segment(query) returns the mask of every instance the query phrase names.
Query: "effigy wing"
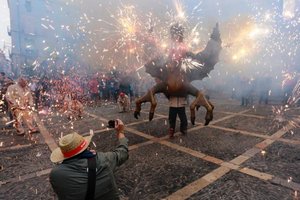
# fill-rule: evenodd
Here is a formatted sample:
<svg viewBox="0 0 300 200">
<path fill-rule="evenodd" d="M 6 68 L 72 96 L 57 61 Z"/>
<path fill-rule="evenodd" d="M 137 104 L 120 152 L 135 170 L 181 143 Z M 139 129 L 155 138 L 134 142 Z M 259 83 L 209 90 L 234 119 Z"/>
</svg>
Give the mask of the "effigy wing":
<svg viewBox="0 0 300 200">
<path fill-rule="evenodd" d="M 166 61 L 163 57 L 159 57 L 152 60 L 144 65 L 145 69 L 145 71 L 151 75 L 152 77 L 157 78 L 163 81 L 164 80 L 165 80 L 167 73 Z"/>
<path fill-rule="evenodd" d="M 204 50 L 196 54 L 191 56 L 194 62 L 193 66 L 197 66 L 199 67 L 195 67 L 187 68 L 190 70 L 186 70 L 187 77 L 189 81 L 198 80 L 200 80 L 208 76 L 209 73 L 213 70 L 215 65 L 219 60 L 220 50 L 221 52 L 222 46 L 221 48 L 222 41 L 221 41 L 219 29 L 218 24 L 216 24 L 211 35 L 210 39 L 207 44 Z M 195 64 L 197 60 L 199 64 Z"/>
</svg>

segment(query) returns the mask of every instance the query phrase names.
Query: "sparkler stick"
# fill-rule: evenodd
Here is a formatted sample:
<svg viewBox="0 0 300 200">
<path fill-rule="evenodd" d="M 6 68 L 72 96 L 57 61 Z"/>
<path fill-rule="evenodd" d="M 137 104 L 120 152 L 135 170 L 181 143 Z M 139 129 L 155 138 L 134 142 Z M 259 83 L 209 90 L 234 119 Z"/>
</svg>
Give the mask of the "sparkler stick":
<svg viewBox="0 0 300 200">
<path fill-rule="evenodd" d="M 7 126 L 15 122 L 17 120 L 13 120 L 11 121 L 10 121 L 4 124 Z"/>
</svg>

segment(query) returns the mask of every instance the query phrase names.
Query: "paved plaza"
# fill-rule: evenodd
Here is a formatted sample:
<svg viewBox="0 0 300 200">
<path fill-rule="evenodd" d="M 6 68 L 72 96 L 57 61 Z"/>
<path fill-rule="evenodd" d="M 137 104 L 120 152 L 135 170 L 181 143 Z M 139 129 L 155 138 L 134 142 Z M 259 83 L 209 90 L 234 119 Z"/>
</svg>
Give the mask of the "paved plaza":
<svg viewBox="0 0 300 200">
<path fill-rule="evenodd" d="M 121 118 L 126 125 L 125 133 L 129 140 L 130 158 L 116 173 L 117 182 L 122 199 L 172 199 L 218 200 L 222 199 L 277 200 L 289 199 L 293 200 L 300 199 L 300 128 L 293 127 L 292 120 L 298 117 L 300 111 L 297 107 L 287 111 L 283 120 L 275 120 L 271 105 L 240 107 L 239 102 L 225 98 L 220 100 L 213 98 L 212 101 L 215 105 L 214 120 L 209 126 L 203 126 L 205 112 L 202 107 L 197 113 L 197 123 L 194 127 L 189 123 L 188 136 L 182 136 L 179 132 L 179 122 L 177 122 L 177 132 L 174 139 L 169 139 L 167 135 L 168 125 L 168 106 L 166 100 L 160 99 L 153 121 L 147 122 L 149 105 L 143 105 L 143 112 L 140 119 L 136 120 L 133 116 L 133 112 L 120 114 L 115 104 L 105 103 L 98 107 L 87 107 L 83 119 L 71 122 L 56 112 L 46 115 L 35 116 L 42 133 L 34 134 L 30 141 L 27 137 L 17 136 L 15 129 L 5 128 L 5 115 L 2 116 L 0 136 L 0 199 L 57 199 L 50 185 L 48 176 L 53 165 L 49 158 L 51 151 L 57 147 L 59 137 L 74 130 L 82 134 L 88 134 L 92 129 L 94 133 L 93 144 L 94 148 L 99 151 L 109 151 L 114 149 L 117 144 L 115 132 L 106 128 L 106 124 L 109 119 Z"/>
</svg>

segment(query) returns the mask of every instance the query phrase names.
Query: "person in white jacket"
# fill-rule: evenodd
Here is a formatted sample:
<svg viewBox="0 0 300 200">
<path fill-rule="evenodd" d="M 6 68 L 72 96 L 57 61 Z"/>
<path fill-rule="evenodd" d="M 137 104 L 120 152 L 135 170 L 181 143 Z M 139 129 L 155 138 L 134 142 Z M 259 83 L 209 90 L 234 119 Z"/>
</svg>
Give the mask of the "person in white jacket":
<svg viewBox="0 0 300 200">
<path fill-rule="evenodd" d="M 33 118 L 32 113 L 33 115 L 34 107 L 33 98 L 29 87 L 27 81 L 24 77 L 20 77 L 16 83 L 8 87 L 6 94 L 6 98 L 8 102 L 10 108 L 13 114 L 15 122 L 14 123 L 15 128 L 17 129 L 18 135 L 23 135 L 25 134 L 25 130 L 22 124 L 23 120 L 27 126 L 29 130 L 29 133 L 33 133 L 38 132 L 38 131 L 33 124 Z"/>
<path fill-rule="evenodd" d="M 120 112 L 125 112 L 129 111 L 130 107 L 130 101 L 129 97 L 124 93 L 122 91 L 119 95 L 118 100 L 117 98 L 117 102 L 119 107 L 119 112 L 122 113 Z"/>
<path fill-rule="evenodd" d="M 63 112 L 66 113 L 67 117 L 69 120 L 76 119 L 81 119 L 83 114 L 83 107 L 82 103 L 78 100 L 77 99 L 75 94 L 68 93 L 65 95 L 64 102 Z"/>
</svg>

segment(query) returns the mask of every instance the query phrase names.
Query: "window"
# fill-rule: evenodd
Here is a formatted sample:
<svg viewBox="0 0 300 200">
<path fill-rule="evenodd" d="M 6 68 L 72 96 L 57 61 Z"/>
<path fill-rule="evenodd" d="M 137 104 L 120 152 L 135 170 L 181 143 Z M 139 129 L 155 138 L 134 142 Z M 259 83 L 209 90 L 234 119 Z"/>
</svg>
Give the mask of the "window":
<svg viewBox="0 0 300 200">
<path fill-rule="evenodd" d="M 25 3 L 25 7 L 27 11 L 27 12 L 31 12 L 32 11 L 31 0 L 26 0 Z"/>
</svg>

